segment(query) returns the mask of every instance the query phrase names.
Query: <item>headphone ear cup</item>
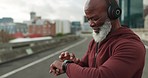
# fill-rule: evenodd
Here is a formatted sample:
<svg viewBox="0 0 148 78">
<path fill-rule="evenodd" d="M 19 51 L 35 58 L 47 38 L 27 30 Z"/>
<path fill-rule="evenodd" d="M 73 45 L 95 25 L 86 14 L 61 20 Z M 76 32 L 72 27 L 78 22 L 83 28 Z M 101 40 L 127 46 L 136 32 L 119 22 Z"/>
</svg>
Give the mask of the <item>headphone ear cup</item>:
<svg viewBox="0 0 148 78">
<path fill-rule="evenodd" d="M 107 10 L 108 14 L 107 12 L 109 18 L 112 20 L 114 20 L 120 17 L 122 12 L 120 8 L 116 6 L 117 7 L 110 5 L 108 8 L 108 12 Z"/>
<path fill-rule="evenodd" d="M 112 19 L 112 7 L 110 5 L 107 10 L 108 17 L 111 19 Z"/>
</svg>

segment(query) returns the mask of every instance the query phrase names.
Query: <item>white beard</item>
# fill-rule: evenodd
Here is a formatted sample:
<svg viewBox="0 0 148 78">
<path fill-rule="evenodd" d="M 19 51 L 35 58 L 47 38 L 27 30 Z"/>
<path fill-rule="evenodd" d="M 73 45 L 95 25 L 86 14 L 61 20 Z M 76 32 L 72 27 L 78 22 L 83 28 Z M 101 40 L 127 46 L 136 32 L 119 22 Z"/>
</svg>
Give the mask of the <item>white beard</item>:
<svg viewBox="0 0 148 78">
<path fill-rule="evenodd" d="M 92 32 L 93 35 L 93 39 L 94 37 L 95 42 L 99 42 L 99 43 L 105 39 L 108 34 L 111 30 L 111 26 L 112 27 L 110 22 L 108 21 L 106 21 L 100 28 L 100 29 L 99 33 L 95 33 L 93 29 L 93 34 Z"/>
</svg>

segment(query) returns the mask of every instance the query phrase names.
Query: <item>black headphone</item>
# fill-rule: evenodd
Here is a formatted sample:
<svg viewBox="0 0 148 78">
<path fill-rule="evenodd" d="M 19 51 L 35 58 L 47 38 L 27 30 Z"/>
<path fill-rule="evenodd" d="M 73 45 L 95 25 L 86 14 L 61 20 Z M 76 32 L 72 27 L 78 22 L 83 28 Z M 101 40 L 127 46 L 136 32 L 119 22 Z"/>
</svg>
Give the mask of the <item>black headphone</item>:
<svg viewBox="0 0 148 78">
<path fill-rule="evenodd" d="M 122 12 L 121 8 L 120 8 L 115 0 L 105 0 L 109 6 L 108 7 L 107 11 L 108 17 L 111 19 L 109 20 L 114 20 L 120 17 Z"/>
</svg>

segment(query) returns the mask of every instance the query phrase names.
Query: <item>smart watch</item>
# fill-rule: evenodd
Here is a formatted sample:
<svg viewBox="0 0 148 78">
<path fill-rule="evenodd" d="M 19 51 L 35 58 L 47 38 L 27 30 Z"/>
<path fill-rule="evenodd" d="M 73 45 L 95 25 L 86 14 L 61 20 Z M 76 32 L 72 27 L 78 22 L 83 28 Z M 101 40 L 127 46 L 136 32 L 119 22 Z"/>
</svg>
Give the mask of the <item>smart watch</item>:
<svg viewBox="0 0 148 78">
<path fill-rule="evenodd" d="M 75 63 L 73 61 L 69 60 L 64 60 L 62 67 L 62 69 L 65 73 L 66 72 L 67 66 L 69 63 Z"/>
</svg>

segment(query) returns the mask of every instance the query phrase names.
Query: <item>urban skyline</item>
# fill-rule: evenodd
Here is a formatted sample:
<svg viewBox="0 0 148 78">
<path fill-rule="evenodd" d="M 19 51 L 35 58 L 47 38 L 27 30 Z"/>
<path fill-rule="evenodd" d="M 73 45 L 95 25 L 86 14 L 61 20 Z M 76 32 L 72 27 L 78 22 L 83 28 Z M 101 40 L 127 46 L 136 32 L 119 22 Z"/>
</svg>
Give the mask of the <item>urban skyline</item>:
<svg viewBox="0 0 148 78">
<path fill-rule="evenodd" d="M 22 22 L 30 19 L 30 14 L 28 14 L 32 11 L 37 13 L 37 15 L 42 17 L 42 18 L 54 20 L 54 19 L 58 19 L 74 21 L 83 21 L 83 16 L 85 15 L 83 10 L 84 6 L 86 0 L 56 0 L 52 1 L 54 0 L 32 0 L 28 1 L 24 0 L 1 0 L 0 7 L 1 15 L 0 13 L 0 18 L 6 17 L 10 17 L 14 19 L 14 22 Z M 148 5 L 148 0 L 143 0 L 144 5 Z"/>
<path fill-rule="evenodd" d="M 14 22 L 22 22 L 26 20 L 29 20 L 30 18 L 30 14 L 28 14 L 32 11 L 37 13 L 37 16 L 41 16 L 42 18 L 49 19 L 63 19 L 67 20 L 76 21 L 74 20 L 82 21 L 83 15 L 84 15 L 83 11 L 83 7 L 85 0 L 79 0 L 75 1 L 71 0 L 59 0 L 61 1 L 57 0 L 32 0 L 28 1 L 24 0 L 1 0 L 0 6 L 1 14 L 0 13 L 0 18 L 5 17 L 10 17 L 14 19 Z"/>
</svg>

